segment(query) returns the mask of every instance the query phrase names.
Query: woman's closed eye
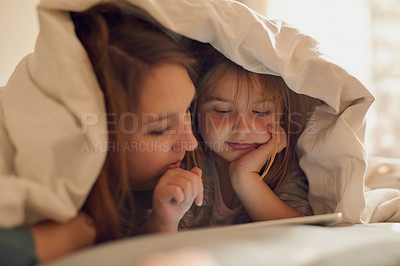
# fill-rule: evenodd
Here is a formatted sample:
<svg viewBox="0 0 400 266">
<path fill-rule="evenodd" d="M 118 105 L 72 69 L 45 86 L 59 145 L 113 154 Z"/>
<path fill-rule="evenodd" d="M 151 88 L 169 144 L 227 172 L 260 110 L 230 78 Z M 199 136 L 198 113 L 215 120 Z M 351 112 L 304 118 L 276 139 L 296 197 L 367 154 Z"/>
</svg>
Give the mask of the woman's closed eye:
<svg viewBox="0 0 400 266">
<path fill-rule="evenodd" d="M 163 128 L 165 129 L 158 130 L 154 130 L 149 132 L 148 134 L 152 136 L 160 136 L 165 134 L 169 129 L 170 128 Z"/>
<path fill-rule="evenodd" d="M 271 113 L 272 112 L 268 110 L 266 111 L 260 111 L 255 110 L 251 111 L 257 116 L 269 116 Z"/>
</svg>

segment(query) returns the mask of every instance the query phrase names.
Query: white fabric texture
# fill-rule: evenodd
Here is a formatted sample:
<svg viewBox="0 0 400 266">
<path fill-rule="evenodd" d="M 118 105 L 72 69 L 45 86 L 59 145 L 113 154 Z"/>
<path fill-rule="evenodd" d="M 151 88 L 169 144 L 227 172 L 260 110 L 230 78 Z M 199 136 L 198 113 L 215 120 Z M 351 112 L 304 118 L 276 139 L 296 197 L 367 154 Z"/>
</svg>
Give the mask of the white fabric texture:
<svg viewBox="0 0 400 266">
<path fill-rule="evenodd" d="M 366 200 L 366 207 L 362 215 L 362 221 L 372 223 L 383 221 L 394 222 L 400 221 L 400 158 L 371 157 L 368 160 L 368 166 L 365 180 Z"/>
<path fill-rule="evenodd" d="M 1 153 L 0 166 L 0 227 L 31 223 L 48 218 L 64 221 L 73 216 L 82 205 L 104 162 L 106 149 L 99 149 L 99 145 L 105 145 L 107 138 L 102 95 L 84 50 L 76 36 L 68 11 L 82 11 L 102 0 L 42 0 L 38 9 L 40 31 L 34 53 L 28 56 L 19 64 L 2 93 L 0 120 Z M 176 0 L 172 1 L 158 0 L 147 1 L 130 0 L 128 1 L 144 9 L 161 24 L 172 31 L 196 40 L 210 43 L 230 59 L 251 71 L 281 75 L 294 92 L 319 99 L 321 103 L 314 111 L 298 143 L 300 165 L 308 177 L 310 185 L 310 201 L 315 214 L 342 212 L 345 222 L 360 223 L 365 204 L 363 180 L 366 169 L 366 155 L 363 147 L 366 113 L 374 99 L 370 92 L 354 77 L 333 62 L 319 50 L 318 42 L 282 21 L 271 21 L 236 2 L 221 0 Z"/>
</svg>

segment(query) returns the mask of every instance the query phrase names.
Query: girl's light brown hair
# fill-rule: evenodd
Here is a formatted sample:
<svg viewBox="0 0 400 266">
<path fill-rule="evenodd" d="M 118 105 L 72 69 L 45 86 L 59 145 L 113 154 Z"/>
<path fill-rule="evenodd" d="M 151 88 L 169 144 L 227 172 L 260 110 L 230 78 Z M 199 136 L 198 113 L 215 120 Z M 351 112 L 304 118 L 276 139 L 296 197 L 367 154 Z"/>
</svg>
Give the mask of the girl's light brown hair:
<svg viewBox="0 0 400 266">
<path fill-rule="evenodd" d="M 129 181 L 127 166 L 127 157 L 122 148 L 129 139 L 129 135 L 124 134 L 118 125 L 122 114 L 136 111 L 139 104 L 138 100 L 141 92 L 141 85 L 151 69 L 162 64 L 171 63 L 184 66 L 192 77 L 194 72 L 192 67 L 195 61 L 177 40 L 171 37 L 170 33 L 157 24 L 146 12 L 125 2 L 120 1 L 116 2 L 99 4 L 83 12 L 77 13 L 71 13 L 77 35 L 86 50 L 100 86 L 103 92 L 107 114 L 109 129 L 109 146 L 114 148 L 109 150 L 102 170 L 86 201 L 84 208 L 94 219 L 97 231 L 97 243 L 139 233 L 140 218 L 145 217 L 145 209 L 138 204 Z"/>
<path fill-rule="evenodd" d="M 188 45 L 198 59 L 197 71 L 199 79 L 196 82 L 196 97 L 192 105 L 193 123 L 193 130 L 199 142 L 199 149 L 191 153 L 188 159 L 188 166 L 202 165 L 204 161 L 204 155 L 210 152 L 203 140 L 198 129 L 197 105 L 202 102 L 213 96 L 213 91 L 222 79 L 228 78 L 233 80 L 236 87 L 232 88 L 236 93 L 233 102 L 234 105 L 239 95 L 243 95 L 243 89 L 247 94 L 247 102 L 250 103 L 255 92 L 261 94 L 263 99 L 272 101 L 275 106 L 275 127 L 274 134 L 276 134 L 278 125 L 282 126 L 287 134 L 287 147 L 281 152 L 269 158 L 260 173 L 262 179 L 273 189 L 279 186 L 284 179 L 293 163 L 295 155 L 294 150 L 295 136 L 291 136 L 289 116 L 290 112 L 289 93 L 289 89 L 281 77 L 270 75 L 253 73 L 234 63 L 209 45 L 193 41 Z M 274 149 L 276 152 L 279 136 L 275 136 Z"/>
</svg>

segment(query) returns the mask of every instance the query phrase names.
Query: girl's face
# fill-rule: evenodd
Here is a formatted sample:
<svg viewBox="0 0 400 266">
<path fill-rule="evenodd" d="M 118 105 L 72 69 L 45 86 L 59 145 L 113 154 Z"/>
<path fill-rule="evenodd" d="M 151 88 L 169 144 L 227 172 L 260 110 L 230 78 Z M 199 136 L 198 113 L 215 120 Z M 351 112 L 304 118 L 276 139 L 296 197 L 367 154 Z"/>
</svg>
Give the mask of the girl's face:
<svg viewBox="0 0 400 266">
<path fill-rule="evenodd" d="M 176 64 L 165 64 L 153 68 L 144 82 L 139 100 L 139 105 L 136 113 L 138 125 L 137 129 L 131 136 L 130 141 L 127 142 L 125 152 L 128 152 L 128 172 L 134 190 L 144 190 L 153 189 L 159 179 L 167 169 L 179 167 L 186 151 L 194 150 L 198 144 L 192 133 L 190 115 L 188 110 L 195 93 L 195 88 L 185 68 Z"/>
<path fill-rule="evenodd" d="M 271 140 L 275 121 L 275 106 L 273 102 L 265 98 L 261 93 L 261 88 L 259 84 L 255 84 L 252 88 L 244 87 L 246 83 L 241 82 L 241 87 L 235 90 L 237 86 L 234 78 L 230 78 L 230 75 L 225 75 L 211 93 L 204 92 L 207 97 L 200 97 L 198 104 L 198 124 L 201 135 L 205 143 L 209 148 L 223 159 L 229 162 L 235 161 L 245 154 L 253 150 L 259 146 Z"/>
</svg>

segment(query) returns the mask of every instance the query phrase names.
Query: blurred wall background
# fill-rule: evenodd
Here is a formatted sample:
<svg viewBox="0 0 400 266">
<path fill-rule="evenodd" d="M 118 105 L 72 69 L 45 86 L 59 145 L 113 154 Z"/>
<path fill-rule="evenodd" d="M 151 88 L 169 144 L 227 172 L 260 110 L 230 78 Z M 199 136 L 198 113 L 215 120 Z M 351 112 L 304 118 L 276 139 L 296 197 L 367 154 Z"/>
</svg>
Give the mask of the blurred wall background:
<svg viewBox="0 0 400 266">
<path fill-rule="evenodd" d="M 300 1 L 294 0 L 242 0 L 243 3 L 258 10 L 262 14 L 273 19 L 281 19 L 299 28 L 304 32 L 311 35 L 317 39 L 325 51 L 340 65 L 356 77 L 368 88 L 375 94 L 376 100 L 368 114 L 366 141 L 366 149 L 370 155 L 396 157 L 400 157 L 400 114 L 399 110 L 400 100 L 400 0 L 304 0 Z"/>
<path fill-rule="evenodd" d="M 39 31 L 38 22 L 36 16 L 36 7 L 40 0 L 0 0 L 0 62 L 0 86 L 5 85 L 16 65 L 25 55 L 33 51 L 36 37 Z"/>
</svg>

